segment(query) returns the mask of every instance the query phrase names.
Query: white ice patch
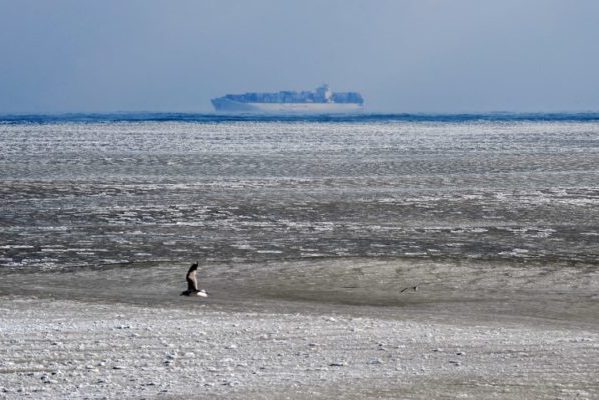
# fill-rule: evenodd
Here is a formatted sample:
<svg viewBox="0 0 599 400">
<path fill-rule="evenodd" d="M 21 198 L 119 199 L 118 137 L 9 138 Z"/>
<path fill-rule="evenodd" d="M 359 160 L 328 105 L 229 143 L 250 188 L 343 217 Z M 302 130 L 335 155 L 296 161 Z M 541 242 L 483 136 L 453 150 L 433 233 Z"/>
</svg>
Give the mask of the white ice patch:
<svg viewBox="0 0 599 400">
<path fill-rule="evenodd" d="M 175 225 L 180 226 L 192 226 L 197 227 L 206 225 L 205 224 L 205 222 L 187 222 L 177 221 L 175 224 Z M 169 225 L 171 224 L 166 224 Z"/>
<path fill-rule="evenodd" d="M 517 228 L 509 227 L 504 227 L 503 229 L 510 232 L 519 234 L 524 237 L 535 238 L 546 238 L 550 236 L 557 231 L 550 228 L 528 227 L 521 227 Z"/>
<path fill-rule="evenodd" d="M 66 226 L 45 226 L 43 227 L 38 227 L 37 229 L 44 231 L 66 231 L 70 228 Z"/>
<path fill-rule="evenodd" d="M 247 244 L 233 244 L 235 245 L 231 245 L 231 247 L 236 248 L 240 250 L 255 250 L 255 247 L 251 245 Z"/>
<path fill-rule="evenodd" d="M 509 256 L 520 257 L 525 256 L 528 252 L 529 254 L 529 250 L 525 249 L 517 248 L 515 248 L 510 251 L 500 252 L 499 255 Z"/>
<path fill-rule="evenodd" d="M 480 200 L 484 199 L 484 196 L 480 195 L 465 195 L 464 194 L 463 199 L 470 200 Z"/>
<path fill-rule="evenodd" d="M 568 198 L 564 199 L 557 199 L 556 201 L 562 204 L 572 205 L 579 206 L 586 206 L 595 205 L 599 204 L 599 198 Z"/>
</svg>

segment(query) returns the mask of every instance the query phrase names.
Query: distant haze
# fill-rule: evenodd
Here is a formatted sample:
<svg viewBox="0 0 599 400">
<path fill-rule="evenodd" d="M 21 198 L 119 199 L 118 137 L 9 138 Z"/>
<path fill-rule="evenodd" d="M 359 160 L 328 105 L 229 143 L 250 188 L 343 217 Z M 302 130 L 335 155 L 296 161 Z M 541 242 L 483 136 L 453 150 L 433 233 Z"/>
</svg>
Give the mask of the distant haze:
<svg viewBox="0 0 599 400">
<path fill-rule="evenodd" d="M 211 112 L 210 98 L 229 93 L 252 91 L 306 90 L 325 82 L 335 91 L 361 91 L 371 112 L 599 111 L 599 1 L 515 0 L 482 1 L 478 0 L 363 0 L 237 0 L 112 0 L 92 1 L 70 0 L 0 0 L 0 114 L 29 113 L 139 111 Z"/>
</svg>

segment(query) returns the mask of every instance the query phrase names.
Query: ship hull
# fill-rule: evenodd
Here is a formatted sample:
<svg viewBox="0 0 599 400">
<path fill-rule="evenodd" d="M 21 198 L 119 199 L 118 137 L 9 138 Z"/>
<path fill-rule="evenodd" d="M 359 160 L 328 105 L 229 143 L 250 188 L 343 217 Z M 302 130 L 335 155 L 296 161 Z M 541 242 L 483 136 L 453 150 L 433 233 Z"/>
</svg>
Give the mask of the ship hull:
<svg viewBox="0 0 599 400">
<path fill-rule="evenodd" d="M 253 103 L 239 102 L 227 99 L 220 98 L 211 100 L 216 112 L 239 113 L 283 114 L 339 114 L 358 113 L 363 111 L 363 105 L 355 103 Z"/>
</svg>

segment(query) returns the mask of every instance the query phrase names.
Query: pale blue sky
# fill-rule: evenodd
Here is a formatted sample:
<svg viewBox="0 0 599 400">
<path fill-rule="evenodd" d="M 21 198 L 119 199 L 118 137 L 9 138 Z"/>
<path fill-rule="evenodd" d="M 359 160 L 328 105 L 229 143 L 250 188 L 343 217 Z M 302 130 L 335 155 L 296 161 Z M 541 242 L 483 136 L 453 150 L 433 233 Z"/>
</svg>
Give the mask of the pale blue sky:
<svg viewBox="0 0 599 400">
<path fill-rule="evenodd" d="M 0 0 L 0 114 L 13 113 L 143 111 L 211 112 L 210 98 L 228 93 L 310 89 L 325 81 L 339 91 L 355 90 L 363 93 L 369 110 L 388 112 L 576 111 L 599 111 L 599 1 L 591 0 L 437 0 L 129 0 Z"/>
</svg>

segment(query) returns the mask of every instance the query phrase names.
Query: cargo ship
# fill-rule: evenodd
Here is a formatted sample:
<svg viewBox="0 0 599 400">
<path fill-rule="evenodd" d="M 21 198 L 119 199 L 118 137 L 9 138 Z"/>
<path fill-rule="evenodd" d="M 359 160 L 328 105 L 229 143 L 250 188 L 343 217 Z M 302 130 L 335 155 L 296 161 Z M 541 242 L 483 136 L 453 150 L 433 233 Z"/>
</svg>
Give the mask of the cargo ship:
<svg viewBox="0 0 599 400">
<path fill-rule="evenodd" d="M 362 95 L 356 92 L 332 92 L 328 85 L 324 84 L 313 91 L 283 91 L 271 93 L 252 92 L 241 94 L 230 94 L 210 100 L 217 112 L 243 113 L 266 113 L 270 114 L 291 113 L 322 114 L 336 114 L 357 113 L 363 111 L 364 103 Z"/>
</svg>

